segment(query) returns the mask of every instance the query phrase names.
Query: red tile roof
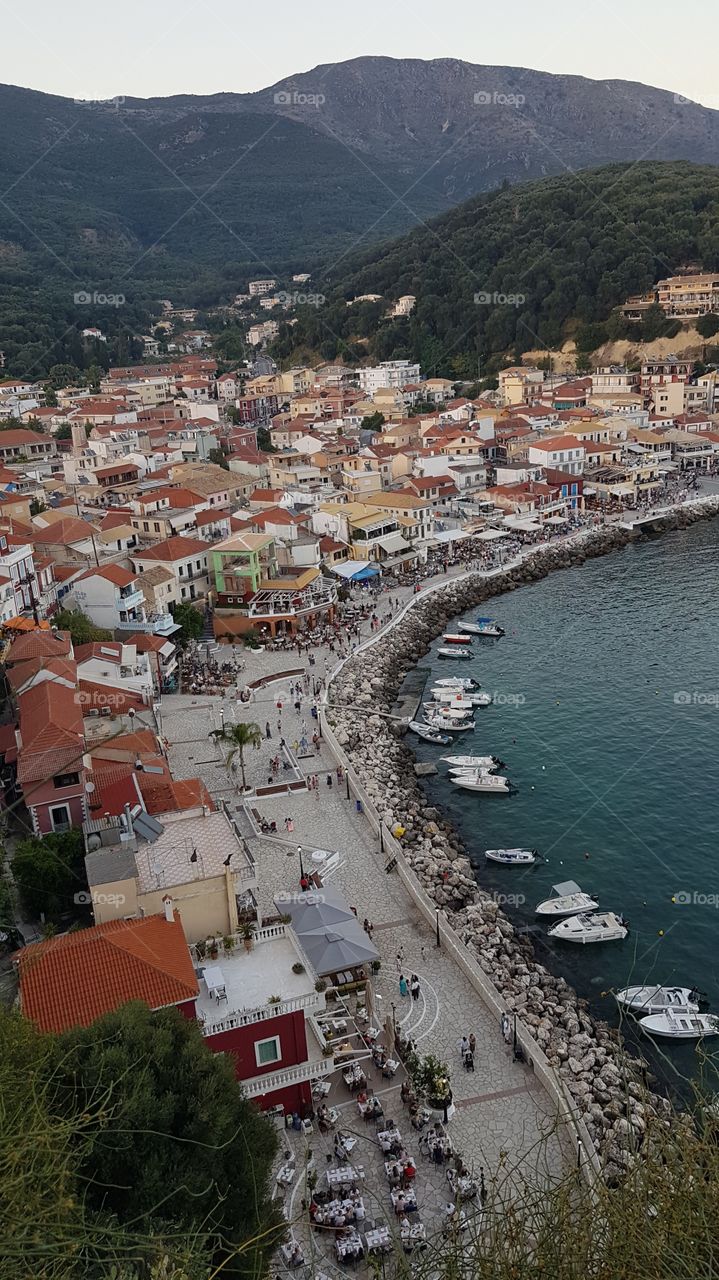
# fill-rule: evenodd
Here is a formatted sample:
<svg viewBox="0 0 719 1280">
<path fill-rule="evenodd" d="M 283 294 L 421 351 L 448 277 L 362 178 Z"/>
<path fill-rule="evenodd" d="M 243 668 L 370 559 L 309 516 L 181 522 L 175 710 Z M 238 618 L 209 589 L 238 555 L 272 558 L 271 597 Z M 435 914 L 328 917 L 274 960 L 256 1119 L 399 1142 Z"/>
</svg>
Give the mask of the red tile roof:
<svg viewBox="0 0 719 1280">
<path fill-rule="evenodd" d="M 33 630 L 17 637 L 13 642 L 6 661 L 8 665 L 42 657 L 69 657 L 72 649 L 70 633 L 65 631 Z"/>
<path fill-rule="evenodd" d="M 176 535 L 168 539 L 135 553 L 135 557 L 138 561 L 155 560 L 166 562 L 176 562 L 200 553 L 206 553 L 211 547 L 210 542 Z"/>
<path fill-rule="evenodd" d="M 81 576 L 81 580 L 95 577 L 99 577 L 112 583 L 118 587 L 122 588 L 128 586 L 136 581 L 137 575 L 118 565 L 114 564 L 109 564 L 105 566 L 93 567 L 85 571 Z"/>
<path fill-rule="evenodd" d="M 214 803 L 202 780 L 198 778 L 177 780 L 169 779 L 158 779 L 156 775 L 139 772 L 136 776 L 148 813 L 154 815 L 196 808 L 203 804 L 211 810 L 215 809 Z"/>
<path fill-rule="evenodd" d="M 25 947 L 16 957 L 20 982 L 21 1011 L 43 1032 L 58 1033 L 76 1026 L 88 1026 L 104 1014 L 115 1010 L 128 1001 L 140 1000 L 154 1010 L 192 1000 L 198 995 L 198 984 L 179 916 L 170 923 L 163 914 L 133 920 L 116 920 Z"/>
</svg>

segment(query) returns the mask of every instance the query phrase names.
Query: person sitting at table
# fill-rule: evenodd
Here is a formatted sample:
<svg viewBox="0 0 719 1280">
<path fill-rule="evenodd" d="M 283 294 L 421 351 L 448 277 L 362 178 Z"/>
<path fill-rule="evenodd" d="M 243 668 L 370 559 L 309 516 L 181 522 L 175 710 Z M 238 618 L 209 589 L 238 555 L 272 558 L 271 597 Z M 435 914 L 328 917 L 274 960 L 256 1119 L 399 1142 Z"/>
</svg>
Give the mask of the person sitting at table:
<svg viewBox="0 0 719 1280">
<path fill-rule="evenodd" d="M 404 1214 L 409 1207 L 407 1199 L 401 1190 L 397 1195 L 394 1202 L 395 1211 L 397 1215 Z"/>
<path fill-rule="evenodd" d="M 412 1163 L 408 1160 L 405 1164 L 402 1173 L 403 1184 L 405 1188 L 408 1187 L 416 1176 L 416 1169 Z"/>
<path fill-rule="evenodd" d="M 357 1096 L 358 1105 L 363 1106 L 367 1103 L 368 1099 L 366 1091 L 363 1089 L 361 1089 Z"/>
<path fill-rule="evenodd" d="M 301 1248 L 298 1242 L 295 1242 L 288 1257 L 287 1261 L 289 1267 L 295 1267 L 303 1265 L 304 1261 L 304 1256 Z"/>
<path fill-rule="evenodd" d="M 366 1214 L 363 1201 L 359 1193 L 356 1193 L 356 1197 L 353 1202 L 354 1208 L 354 1215 L 357 1222 L 364 1221 Z"/>
<path fill-rule="evenodd" d="M 389 1171 L 391 1184 L 395 1186 L 399 1184 L 403 1170 L 402 1166 L 397 1160 L 391 1163 Z"/>
<path fill-rule="evenodd" d="M 402 1234 L 408 1234 L 411 1230 L 411 1225 L 409 1220 L 406 1216 L 401 1219 L 400 1224 L 400 1229 Z"/>
</svg>

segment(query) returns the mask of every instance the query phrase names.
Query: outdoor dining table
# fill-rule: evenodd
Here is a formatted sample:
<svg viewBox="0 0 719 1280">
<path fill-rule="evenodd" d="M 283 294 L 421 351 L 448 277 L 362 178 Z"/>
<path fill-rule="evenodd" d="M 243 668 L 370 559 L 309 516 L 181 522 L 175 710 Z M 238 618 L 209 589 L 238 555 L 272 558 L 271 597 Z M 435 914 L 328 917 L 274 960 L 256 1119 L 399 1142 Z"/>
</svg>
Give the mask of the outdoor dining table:
<svg viewBox="0 0 719 1280">
<path fill-rule="evenodd" d="M 426 1230 L 425 1225 L 418 1221 L 412 1224 L 402 1226 L 400 1233 L 402 1244 L 405 1252 L 411 1252 L 412 1248 L 418 1245 L 426 1242 Z"/>
<path fill-rule="evenodd" d="M 288 1185 L 293 1181 L 296 1170 L 291 1164 L 284 1164 L 279 1170 L 276 1176 L 276 1181 L 278 1185 Z"/>
<path fill-rule="evenodd" d="M 393 1147 L 402 1145 L 402 1137 L 396 1126 L 392 1129 L 383 1130 L 378 1132 L 377 1137 L 380 1146 L 383 1152 L 391 1151 Z"/>
<path fill-rule="evenodd" d="M 281 1251 L 288 1266 L 293 1266 L 298 1267 L 304 1265 L 305 1259 L 302 1249 L 294 1242 L 288 1242 L 281 1245 Z"/>
<path fill-rule="evenodd" d="M 336 1237 L 335 1242 L 335 1251 L 339 1260 L 343 1260 L 346 1256 L 358 1257 L 364 1255 L 364 1249 L 360 1234 L 354 1229 L 349 1229 Z"/>
<path fill-rule="evenodd" d="M 416 1196 L 413 1188 L 409 1188 L 405 1191 L 392 1189 L 390 1192 L 393 1206 L 397 1214 L 403 1213 L 416 1212 L 418 1208 Z"/>
<path fill-rule="evenodd" d="M 387 1226 L 382 1226 L 366 1232 L 365 1237 L 368 1252 L 389 1252 L 392 1247 L 391 1235 Z"/>
<path fill-rule="evenodd" d="M 357 1067 L 354 1067 L 343 1073 L 343 1079 L 347 1087 L 352 1091 L 365 1086 L 367 1082 L 365 1073 Z"/>
<path fill-rule="evenodd" d="M 465 1200 L 475 1198 L 478 1191 L 478 1185 L 470 1175 L 458 1177 L 454 1170 L 447 1170 L 447 1178 L 455 1193 Z"/>
<path fill-rule="evenodd" d="M 352 1186 L 363 1180 L 365 1176 L 364 1169 L 348 1165 L 344 1165 L 336 1168 L 330 1168 L 326 1170 L 326 1178 L 330 1188 L 338 1188 L 348 1186 Z"/>
<path fill-rule="evenodd" d="M 407 1165 L 416 1170 L 415 1160 L 410 1157 L 403 1161 L 395 1160 L 386 1161 L 384 1165 L 388 1182 L 392 1185 L 396 1185 L 401 1181 L 405 1168 Z"/>
</svg>

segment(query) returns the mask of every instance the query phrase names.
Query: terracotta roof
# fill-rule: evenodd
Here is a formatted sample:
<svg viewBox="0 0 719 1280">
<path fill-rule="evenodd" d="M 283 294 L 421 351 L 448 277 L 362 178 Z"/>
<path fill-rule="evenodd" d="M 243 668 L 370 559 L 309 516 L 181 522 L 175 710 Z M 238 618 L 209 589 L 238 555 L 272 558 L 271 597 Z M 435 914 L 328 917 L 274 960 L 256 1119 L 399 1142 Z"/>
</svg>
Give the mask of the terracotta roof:
<svg viewBox="0 0 719 1280">
<path fill-rule="evenodd" d="M 40 671 L 47 671 L 52 675 L 70 682 L 74 687 L 77 671 L 76 662 L 64 657 L 51 657 L 39 656 L 23 662 L 18 662 L 6 671 L 8 682 L 13 691 L 17 691 Z"/>
<path fill-rule="evenodd" d="M 530 442 L 529 447 L 535 449 L 545 452 L 553 452 L 571 449 L 582 449 L 585 447 L 582 441 L 570 436 L 557 436 L 549 438 Z"/>
<path fill-rule="evenodd" d="M 70 633 L 65 631 L 33 630 L 17 637 L 13 642 L 6 661 L 7 665 L 42 657 L 69 657 L 72 649 Z"/>
<path fill-rule="evenodd" d="M 134 558 L 139 561 L 154 560 L 176 562 L 200 553 L 206 553 L 211 547 L 211 543 L 190 537 L 186 538 L 176 535 L 168 539 L 135 553 Z"/>
<path fill-rule="evenodd" d="M 96 577 L 102 578 L 121 588 L 128 586 L 136 581 L 138 575 L 118 565 L 114 564 L 109 564 L 105 566 L 95 567 L 86 570 L 81 576 L 81 580 Z"/>
<path fill-rule="evenodd" d="M 135 633 L 127 637 L 126 643 L 135 645 L 138 653 L 157 652 L 161 652 L 168 644 L 173 648 L 175 647 L 173 641 L 167 637 L 157 635 L 148 633 Z"/>
<path fill-rule="evenodd" d="M 28 946 L 17 955 L 22 1013 L 44 1032 L 58 1033 L 76 1026 L 88 1026 L 104 1014 L 115 1010 L 128 1001 L 139 1000 L 156 1009 L 192 1000 L 198 995 L 198 984 L 180 920 L 176 914 L 171 923 L 161 914 L 133 920 L 116 920 Z"/>
<path fill-rule="evenodd" d="M 74 652 L 76 662 L 80 663 L 94 657 L 100 658 L 110 662 L 120 663 L 122 655 L 122 643 L 111 641 L 101 642 L 95 641 L 76 646 Z"/>
<path fill-rule="evenodd" d="M 90 539 L 94 529 L 92 525 L 76 517 L 64 517 L 44 527 L 33 527 L 33 538 L 35 543 L 48 544 L 62 544 L 66 545 Z"/>
<path fill-rule="evenodd" d="M 215 805 L 204 783 L 199 778 L 178 780 L 168 779 L 158 779 L 156 775 L 139 772 L 136 776 L 144 801 L 147 812 L 154 815 L 196 808 L 203 804 L 211 810 L 215 810 Z"/>
<path fill-rule="evenodd" d="M 72 766 L 75 771 L 81 769 L 84 743 L 81 707 L 78 703 L 77 690 L 53 681 L 44 681 L 22 693 L 18 700 L 22 746 L 19 752 L 18 778 L 21 783 L 48 779 Z"/>
<path fill-rule="evenodd" d="M 36 444 L 40 443 L 51 444 L 51 440 L 46 436 L 28 429 L 11 430 L 0 433 L 0 451 L 6 448 L 20 446 L 26 444 Z"/>
</svg>

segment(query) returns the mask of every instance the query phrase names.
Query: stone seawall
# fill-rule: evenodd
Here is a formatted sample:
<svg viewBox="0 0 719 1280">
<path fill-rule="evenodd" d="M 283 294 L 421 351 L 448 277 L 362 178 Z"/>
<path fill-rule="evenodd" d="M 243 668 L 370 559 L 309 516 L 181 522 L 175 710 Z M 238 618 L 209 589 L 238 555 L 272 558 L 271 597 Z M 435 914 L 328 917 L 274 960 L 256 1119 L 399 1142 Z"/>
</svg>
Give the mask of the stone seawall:
<svg viewBox="0 0 719 1280">
<path fill-rule="evenodd" d="M 408 862 L 426 892 L 443 911 L 459 937 L 546 1054 L 581 1111 L 611 1180 L 619 1175 L 645 1128 L 648 1109 L 666 1116 L 671 1104 L 648 1090 L 646 1064 L 624 1052 L 616 1032 L 590 1015 L 587 1005 L 563 978 L 553 975 L 537 960 L 531 940 L 519 934 L 491 896 L 481 889 L 460 837 L 427 800 L 416 780 L 413 756 L 403 741 L 397 722 L 386 718 L 409 671 L 419 662 L 450 619 L 507 591 L 536 582 L 557 569 L 569 568 L 641 540 L 645 535 L 634 530 L 606 528 L 587 535 L 574 545 L 542 548 L 515 567 L 489 578 L 475 573 L 418 598 L 396 624 L 346 662 L 330 683 L 328 716 L 337 739 L 387 827 L 400 823 L 406 830 L 401 842 Z M 653 523 L 653 534 L 679 529 L 719 513 L 718 498 L 678 509 Z"/>
</svg>

